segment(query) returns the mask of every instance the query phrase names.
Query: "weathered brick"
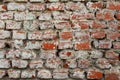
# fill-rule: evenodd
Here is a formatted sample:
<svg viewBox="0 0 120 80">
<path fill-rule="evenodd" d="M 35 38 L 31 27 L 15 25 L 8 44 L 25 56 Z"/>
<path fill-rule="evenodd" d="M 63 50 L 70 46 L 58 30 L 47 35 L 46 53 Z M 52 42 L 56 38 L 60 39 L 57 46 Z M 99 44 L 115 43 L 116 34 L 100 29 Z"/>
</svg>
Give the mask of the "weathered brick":
<svg viewBox="0 0 120 80">
<path fill-rule="evenodd" d="M 5 76 L 6 72 L 4 70 L 0 70 L 0 78 L 3 78 Z"/>
<path fill-rule="evenodd" d="M 52 78 L 52 75 L 50 71 L 46 69 L 40 69 L 42 70 L 38 70 L 37 77 L 39 78 L 48 79 Z"/>
<path fill-rule="evenodd" d="M 30 10 L 39 11 L 41 11 L 45 10 L 45 5 L 40 3 L 29 3 L 31 4 L 27 4 L 27 8 Z"/>
<path fill-rule="evenodd" d="M 7 20 L 6 23 L 6 29 L 20 29 L 22 25 L 22 22 L 18 22 L 11 20 Z"/>
<path fill-rule="evenodd" d="M 97 29 L 96 31 L 92 31 L 91 33 L 91 37 L 95 39 L 101 39 L 105 38 L 106 32 L 104 30 L 100 30 L 98 31 Z"/>
<path fill-rule="evenodd" d="M 116 13 L 115 15 L 116 19 L 120 19 L 120 13 Z"/>
<path fill-rule="evenodd" d="M 68 69 L 56 69 L 54 70 L 53 71 L 53 78 L 56 79 L 67 79 L 68 77 Z"/>
<path fill-rule="evenodd" d="M 54 29 L 54 31 L 50 29 L 51 30 L 45 30 L 43 33 L 43 39 L 48 40 L 54 40 L 58 39 L 58 36 L 56 31 Z"/>
<path fill-rule="evenodd" d="M 90 32 L 86 31 L 76 31 L 75 33 L 74 31 L 74 36 L 76 40 L 86 40 L 90 39 Z"/>
<path fill-rule="evenodd" d="M 58 47 L 57 46 L 55 42 L 49 42 L 51 41 L 45 42 L 46 41 L 42 42 L 42 48 L 45 50 L 54 50 Z"/>
<path fill-rule="evenodd" d="M 30 0 L 30 2 L 44 2 L 44 0 Z"/>
<path fill-rule="evenodd" d="M 21 71 L 19 70 L 10 69 L 8 70 L 7 71 L 9 78 L 20 78 L 20 75 Z"/>
<path fill-rule="evenodd" d="M 111 31 L 107 33 L 107 38 L 110 40 L 118 40 L 120 36 L 120 33 L 118 32 L 111 32 Z"/>
<path fill-rule="evenodd" d="M 0 13 L 0 19 L 4 20 L 13 19 L 13 12 L 3 12 L 5 13 Z"/>
<path fill-rule="evenodd" d="M 69 75 L 73 78 L 78 79 L 79 78 L 80 79 L 84 79 L 85 77 L 84 72 L 86 72 L 80 69 L 76 68 L 77 69 L 73 69 L 70 73 L 72 74 Z"/>
<path fill-rule="evenodd" d="M 107 69 L 111 67 L 111 65 L 109 61 L 107 59 L 103 58 L 98 58 L 100 59 L 97 59 L 96 63 L 98 67 L 102 69 L 106 69 L 107 67 Z"/>
<path fill-rule="evenodd" d="M 3 4 L 1 5 L 0 6 L 0 11 L 6 11 L 7 10 L 7 6 Z"/>
<path fill-rule="evenodd" d="M 73 39 L 73 32 L 72 31 L 64 30 L 60 32 L 59 31 L 59 35 L 61 39 L 65 40 L 69 40 Z"/>
<path fill-rule="evenodd" d="M 0 29 L 4 29 L 5 27 L 5 22 L 1 20 L 0 21 Z"/>
<path fill-rule="evenodd" d="M 45 65 L 47 68 L 59 68 L 62 63 L 62 61 L 58 58 L 50 58 L 52 59 L 47 59 Z"/>
<path fill-rule="evenodd" d="M 27 2 L 29 0 L 14 0 L 17 2 Z"/>
<path fill-rule="evenodd" d="M 14 40 L 13 43 L 13 47 L 17 49 L 21 49 L 19 48 L 23 47 L 23 40 Z"/>
<path fill-rule="evenodd" d="M 91 42 L 89 41 L 84 41 L 80 42 L 76 42 L 75 45 L 75 50 L 90 50 L 91 48 Z"/>
<path fill-rule="evenodd" d="M 72 28 L 75 29 L 89 29 L 90 25 L 90 22 L 86 21 L 78 20 L 73 20 L 72 23 Z"/>
<path fill-rule="evenodd" d="M 44 12 L 39 15 L 39 20 L 51 20 L 52 19 L 52 15 L 51 12 Z"/>
<path fill-rule="evenodd" d="M 70 18 L 70 14 L 72 13 L 68 12 L 64 12 L 55 11 L 54 10 L 52 14 L 54 19 L 57 20 L 69 20 Z"/>
<path fill-rule="evenodd" d="M 36 71 L 34 70 L 29 70 L 31 69 L 27 70 L 23 70 L 21 73 L 21 78 L 35 78 L 36 76 Z"/>
<path fill-rule="evenodd" d="M 58 2 L 60 0 L 47 0 L 45 1 L 52 2 Z"/>
<path fill-rule="evenodd" d="M 97 69 L 89 69 L 87 72 L 87 78 L 90 79 L 99 79 L 103 78 L 103 74 L 102 71 L 101 71 Z"/>
<path fill-rule="evenodd" d="M 64 3 L 48 3 L 46 6 L 48 10 L 64 10 Z"/>
<path fill-rule="evenodd" d="M 16 59 L 12 60 L 12 67 L 15 68 L 26 68 L 28 64 L 29 63 L 25 60 Z"/>
<path fill-rule="evenodd" d="M 30 50 L 25 50 L 23 51 L 22 51 L 21 55 L 21 59 L 35 59 L 36 57 L 36 53 L 34 51 Z"/>
<path fill-rule="evenodd" d="M 36 17 L 33 13 L 29 12 L 30 13 L 26 12 L 18 12 L 20 13 L 16 12 L 14 15 L 14 20 L 18 21 L 27 20 L 34 20 Z"/>
<path fill-rule="evenodd" d="M 5 45 L 6 41 L 4 40 L 0 40 L 0 45 L 1 43 L 0 48 L 5 48 Z"/>
<path fill-rule="evenodd" d="M 4 30 L 0 30 L 0 39 L 6 39 L 11 37 L 11 36 L 10 33 L 11 35 L 10 31 Z"/>
<path fill-rule="evenodd" d="M 119 49 L 120 47 L 120 42 L 113 42 L 113 48 L 115 49 Z"/>
<path fill-rule="evenodd" d="M 43 33 L 40 31 L 36 31 L 34 32 L 29 32 L 28 35 L 28 39 L 33 40 L 42 40 L 43 38 Z"/>
<path fill-rule="evenodd" d="M 43 66 L 43 61 L 41 60 L 32 60 L 31 62 L 30 60 L 29 66 L 31 69 L 40 68 L 44 67 Z"/>
<path fill-rule="evenodd" d="M 73 42 L 71 41 L 64 40 L 60 40 L 58 43 L 58 49 L 72 49 L 73 47 Z"/>
<path fill-rule="evenodd" d="M 15 39 L 26 39 L 26 35 L 27 35 L 25 31 L 21 30 L 15 30 L 14 29 L 12 38 Z"/>
<path fill-rule="evenodd" d="M 16 11 L 14 10 L 22 11 L 26 10 L 26 6 L 24 4 L 14 3 L 8 3 L 7 8 L 7 10 Z"/>
<path fill-rule="evenodd" d="M 59 57 L 62 59 L 69 59 L 74 58 L 75 54 L 73 50 L 64 50 L 60 52 L 59 53 Z"/>
<path fill-rule="evenodd" d="M 71 23 L 68 21 L 59 20 L 59 22 L 57 19 L 55 22 L 54 20 L 55 28 L 58 29 L 66 29 L 64 28 L 69 29 L 71 28 Z"/>
<path fill-rule="evenodd" d="M 39 26 L 41 30 L 42 29 L 53 29 L 54 28 L 54 24 L 50 21 L 43 21 L 45 22 L 40 22 Z"/>
<path fill-rule="evenodd" d="M 48 59 L 53 58 L 51 59 L 56 58 L 56 53 L 58 53 L 54 50 L 46 50 L 48 51 L 44 50 L 41 50 L 40 54 L 40 58 L 44 59 Z"/>
<path fill-rule="evenodd" d="M 113 59 L 119 59 L 119 54 L 114 51 L 110 50 L 108 51 L 106 51 L 105 56 L 106 58 Z"/>
<path fill-rule="evenodd" d="M 80 10 L 84 8 L 85 7 L 84 4 L 83 4 L 79 2 L 75 3 L 73 2 L 69 2 L 65 4 L 67 5 L 65 6 L 67 10 Z"/>
<path fill-rule="evenodd" d="M 20 58 L 21 52 L 22 51 L 18 50 L 10 49 L 11 50 L 6 50 L 6 58 Z"/>
<path fill-rule="evenodd" d="M 0 68 L 10 68 L 10 60 L 4 59 L 0 59 Z"/>
<path fill-rule="evenodd" d="M 25 50 L 26 49 L 40 49 L 41 45 L 39 41 L 28 41 L 26 44 Z"/>
<path fill-rule="evenodd" d="M 96 20 L 95 20 L 92 22 L 92 26 L 90 26 L 94 29 L 101 29 L 106 28 L 105 22 Z"/>
<path fill-rule="evenodd" d="M 75 58 L 73 59 L 67 59 L 65 63 L 63 65 L 64 68 L 76 68 L 77 67 L 77 63 Z"/>
<path fill-rule="evenodd" d="M 83 68 L 87 68 L 91 66 L 91 60 L 85 59 L 79 59 L 78 62 L 78 67 Z"/>
</svg>

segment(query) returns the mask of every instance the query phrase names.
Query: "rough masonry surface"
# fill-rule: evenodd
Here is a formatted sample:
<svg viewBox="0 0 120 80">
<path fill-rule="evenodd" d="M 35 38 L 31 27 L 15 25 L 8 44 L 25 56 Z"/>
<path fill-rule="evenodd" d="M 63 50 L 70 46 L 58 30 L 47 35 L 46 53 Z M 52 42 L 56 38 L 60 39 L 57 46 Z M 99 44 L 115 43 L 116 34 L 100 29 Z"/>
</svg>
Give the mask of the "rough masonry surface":
<svg viewBox="0 0 120 80">
<path fill-rule="evenodd" d="M 0 80 L 120 80 L 120 0 L 0 0 Z"/>
</svg>

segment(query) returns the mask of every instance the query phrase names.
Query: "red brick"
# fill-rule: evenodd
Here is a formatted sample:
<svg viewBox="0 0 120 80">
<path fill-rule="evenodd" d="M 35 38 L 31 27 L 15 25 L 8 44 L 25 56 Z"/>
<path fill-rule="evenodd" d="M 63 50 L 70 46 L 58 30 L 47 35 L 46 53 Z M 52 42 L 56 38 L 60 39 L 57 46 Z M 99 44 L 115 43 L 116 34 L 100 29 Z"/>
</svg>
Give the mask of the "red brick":
<svg viewBox="0 0 120 80">
<path fill-rule="evenodd" d="M 104 11 L 98 11 L 96 14 L 96 19 L 99 20 L 106 20 L 107 21 L 114 20 L 114 15 L 112 11 L 102 10 Z"/>
<path fill-rule="evenodd" d="M 116 49 L 120 49 L 120 42 L 113 42 L 113 48 Z"/>
<path fill-rule="evenodd" d="M 27 5 L 27 8 L 30 10 L 42 11 L 45 10 L 45 5 L 40 3 L 41 4 L 37 3 L 31 3 Z"/>
<path fill-rule="evenodd" d="M 111 59 L 119 59 L 119 54 L 113 51 L 108 51 L 105 53 L 105 57 Z"/>
<path fill-rule="evenodd" d="M 69 40 L 73 39 L 73 33 L 70 31 L 63 31 L 59 33 L 61 39 L 65 40 Z"/>
<path fill-rule="evenodd" d="M 108 32 L 107 34 L 107 38 L 110 40 L 118 40 L 120 37 L 120 33 L 118 32 Z"/>
<path fill-rule="evenodd" d="M 67 21 L 61 21 L 63 20 L 59 21 L 54 21 L 55 27 L 57 29 L 64 29 L 67 28 L 65 29 L 71 28 L 71 23 Z"/>
<path fill-rule="evenodd" d="M 79 3 L 69 2 L 67 3 L 66 4 L 66 9 L 69 10 L 79 10 L 83 8 L 84 8 L 84 4 L 77 2 Z"/>
<path fill-rule="evenodd" d="M 120 19 L 120 13 L 116 13 L 115 15 L 117 19 Z"/>
<path fill-rule="evenodd" d="M 71 19 L 93 19 L 94 17 L 93 13 L 89 13 L 91 12 L 87 13 L 89 12 L 83 13 L 74 12 L 71 16 Z"/>
<path fill-rule="evenodd" d="M 88 21 L 84 21 L 76 20 L 72 22 L 72 28 L 75 29 L 89 29 L 90 24 L 89 23 Z"/>
<path fill-rule="evenodd" d="M 89 2 L 87 3 L 87 7 L 90 9 L 99 9 L 103 8 L 103 2 L 99 1 L 97 2 Z"/>
<path fill-rule="evenodd" d="M 120 78 L 119 79 L 119 74 L 114 72 L 106 71 L 105 74 L 105 80 L 119 80 Z"/>
<path fill-rule="evenodd" d="M 89 72 L 87 74 L 87 78 L 90 79 L 99 79 L 103 78 L 103 74 L 100 70 L 96 69 L 90 69 L 86 72 Z"/>
<path fill-rule="evenodd" d="M 100 30 L 101 31 L 95 30 L 97 31 L 92 31 L 91 34 L 92 38 L 96 39 L 100 39 L 105 38 L 106 33 L 104 32 L 106 31 Z"/>
<path fill-rule="evenodd" d="M 91 48 L 91 42 L 87 41 L 83 41 L 85 42 L 76 42 L 75 45 L 75 50 L 90 50 Z"/>
<path fill-rule="evenodd" d="M 88 40 L 90 37 L 90 33 L 86 31 L 87 32 L 83 31 L 78 31 L 74 33 L 75 35 L 75 39 L 78 40 Z"/>
<path fill-rule="evenodd" d="M 47 5 L 47 9 L 52 11 L 53 10 L 64 10 L 64 3 L 48 3 Z"/>
<path fill-rule="evenodd" d="M 108 2 L 107 3 L 107 9 L 114 10 L 120 10 L 120 2 L 110 1 Z"/>
<path fill-rule="evenodd" d="M 63 41 L 59 41 L 58 44 L 58 49 L 69 49 L 73 47 L 73 45 L 72 41 L 67 41 L 61 40 Z"/>
<path fill-rule="evenodd" d="M 112 47 L 112 45 L 111 41 L 103 40 L 99 42 L 98 48 L 104 49 L 108 49 Z"/>
<path fill-rule="evenodd" d="M 0 11 L 6 11 L 7 10 L 7 6 L 5 5 L 0 5 Z"/>
<path fill-rule="evenodd" d="M 106 27 L 105 22 L 102 22 L 94 20 L 92 23 L 92 28 L 97 29 L 107 28 Z"/>
<path fill-rule="evenodd" d="M 91 61 L 87 59 L 79 59 L 78 62 L 78 67 L 83 68 L 87 68 L 91 66 Z"/>
<path fill-rule="evenodd" d="M 45 50 L 53 50 L 57 48 L 56 43 L 54 42 L 42 42 L 42 48 Z"/>
</svg>

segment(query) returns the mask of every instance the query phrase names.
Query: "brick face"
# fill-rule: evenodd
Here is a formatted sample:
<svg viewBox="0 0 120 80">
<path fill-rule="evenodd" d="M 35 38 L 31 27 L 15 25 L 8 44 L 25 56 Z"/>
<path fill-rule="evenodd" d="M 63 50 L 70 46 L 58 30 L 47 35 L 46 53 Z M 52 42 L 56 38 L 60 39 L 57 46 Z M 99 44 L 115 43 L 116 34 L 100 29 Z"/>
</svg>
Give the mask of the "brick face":
<svg viewBox="0 0 120 80">
<path fill-rule="evenodd" d="M 120 22 L 120 0 L 1 0 L 0 5 L 0 80 L 120 80 Z"/>
</svg>

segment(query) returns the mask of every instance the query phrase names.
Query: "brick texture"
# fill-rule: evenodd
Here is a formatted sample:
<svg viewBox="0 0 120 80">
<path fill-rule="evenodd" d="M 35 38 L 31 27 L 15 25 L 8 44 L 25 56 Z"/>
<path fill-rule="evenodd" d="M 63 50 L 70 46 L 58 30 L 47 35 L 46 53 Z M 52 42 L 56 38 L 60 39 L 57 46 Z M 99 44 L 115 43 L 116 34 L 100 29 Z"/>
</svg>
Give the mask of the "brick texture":
<svg viewBox="0 0 120 80">
<path fill-rule="evenodd" d="M 0 0 L 0 80 L 120 80 L 120 0 Z"/>
</svg>

